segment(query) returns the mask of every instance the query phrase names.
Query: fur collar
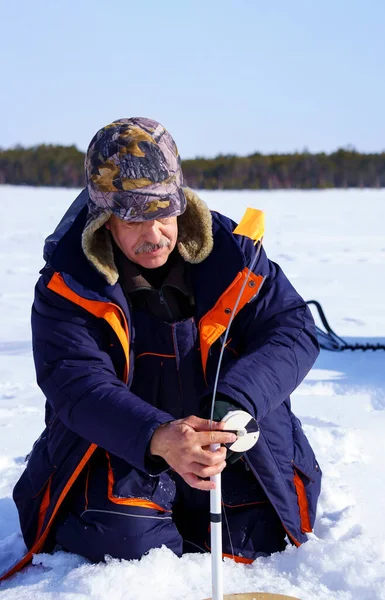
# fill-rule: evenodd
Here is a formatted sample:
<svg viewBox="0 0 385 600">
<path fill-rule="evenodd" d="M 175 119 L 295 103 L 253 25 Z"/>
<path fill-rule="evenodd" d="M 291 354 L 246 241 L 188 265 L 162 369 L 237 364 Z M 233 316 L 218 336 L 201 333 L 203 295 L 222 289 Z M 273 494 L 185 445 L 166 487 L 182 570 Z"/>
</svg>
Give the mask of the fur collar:
<svg viewBox="0 0 385 600">
<path fill-rule="evenodd" d="M 186 262 L 194 264 L 200 263 L 208 257 L 213 248 L 212 217 L 207 205 L 188 187 L 182 189 L 186 195 L 187 205 L 185 212 L 178 217 L 178 234 L 177 247 L 180 254 Z M 118 281 L 119 275 L 114 259 L 113 247 L 110 233 L 104 226 L 110 217 L 112 211 L 106 211 L 97 218 L 89 222 L 83 230 L 82 243 L 84 254 L 97 271 L 103 276 L 110 285 L 114 285 Z"/>
</svg>

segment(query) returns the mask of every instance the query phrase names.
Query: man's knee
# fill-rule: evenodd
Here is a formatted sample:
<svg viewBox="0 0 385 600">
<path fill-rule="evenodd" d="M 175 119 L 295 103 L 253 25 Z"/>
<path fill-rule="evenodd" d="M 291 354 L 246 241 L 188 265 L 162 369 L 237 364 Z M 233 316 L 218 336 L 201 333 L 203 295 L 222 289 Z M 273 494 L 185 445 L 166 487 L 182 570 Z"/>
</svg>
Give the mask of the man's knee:
<svg viewBox="0 0 385 600">
<path fill-rule="evenodd" d="M 116 558 L 129 560 L 138 559 L 153 548 L 158 548 L 165 545 L 177 555 L 182 556 L 182 539 L 173 522 L 171 516 L 159 516 L 154 510 L 134 508 L 121 514 L 111 511 L 86 511 L 80 516 L 70 513 L 58 523 L 56 530 L 56 541 L 63 549 L 83 556 L 94 562 L 103 561 L 106 555 Z"/>
<path fill-rule="evenodd" d="M 66 550 L 79 554 L 95 562 L 103 561 L 105 555 L 123 559 L 137 559 L 150 550 L 165 545 L 178 555 L 182 555 L 182 540 L 173 521 L 172 514 L 173 502 L 175 495 L 175 484 L 166 472 L 157 477 L 152 477 L 135 469 L 117 457 L 108 456 L 101 448 L 90 462 L 89 467 L 79 479 L 66 500 L 56 526 L 56 542 Z"/>
<path fill-rule="evenodd" d="M 226 511 L 229 529 L 224 528 L 223 535 L 223 551 L 228 554 L 234 554 L 239 557 L 253 560 L 260 556 L 264 556 L 284 550 L 286 546 L 285 538 L 286 533 L 274 509 L 269 502 L 253 505 L 234 508 L 227 508 Z"/>
<path fill-rule="evenodd" d="M 225 553 L 237 555 L 244 558 L 253 560 L 259 556 L 271 554 L 278 551 L 283 551 L 286 546 L 285 538 L 286 532 L 275 510 L 255 477 L 245 466 L 242 462 L 238 462 L 226 469 L 222 475 L 223 486 L 222 491 L 224 505 L 228 526 L 223 528 L 223 549 Z"/>
</svg>

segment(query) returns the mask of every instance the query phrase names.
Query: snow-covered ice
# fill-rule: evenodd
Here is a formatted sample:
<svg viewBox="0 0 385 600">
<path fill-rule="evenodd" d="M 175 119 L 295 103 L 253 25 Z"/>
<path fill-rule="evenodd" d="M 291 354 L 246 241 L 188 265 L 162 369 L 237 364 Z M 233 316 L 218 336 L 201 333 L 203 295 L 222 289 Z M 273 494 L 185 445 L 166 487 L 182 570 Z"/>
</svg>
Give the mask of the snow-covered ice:
<svg viewBox="0 0 385 600">
<path fill-rule="evenodd" d="M 293 395 L 293 405 L 315 450 L 324 473 L 323 486 L 314 533 L 308 543 L 247 565 L 236 564 L 228 558 L 224 563 L 224 593 L 265 591 L 291 595 L 303 600 L 385 600 L 385 520 L 383 516 L 385 493 L 385 351 L 332 353 L 323 351 L 309 375 Z M 201 196 L 212 208 L 239 220 L 247 206 L 264 209 L 266 214 L 265 247 L 270 258 L 279 263 L 303 298 L 320 300 L 332 327 L 338 334 L 352 341 L 385 342 L 385 234 L 385 190 L 332 190 L 326 191 L 222 192 L 201 192 Z M 13 564 L 24 552 L 16 511 L 11 498 L 13 486 L 24 468 L 24 458 L 43 427 L 44 399 L 36 384 L 31 353 L 30 312 L 34 285 L 43 264 L 42 253 L 43 240 L 53 229 L 77 191 L 71 190 L 0 186 L 0 206 L 3 212 L 0 227 L 0 539 L 0 573 Z M 0 600 L 105 600 L 109 598 L 116 600 L 199 600 L 211 596 L 210 555 L 186 555 L 179 559 L 166 549 L 153 550 L 139 561 L 110 561 L 96 566 L 77 556 L 64 553 L 35 555 L 33 564 L 0 585 Z"/>
</svg>

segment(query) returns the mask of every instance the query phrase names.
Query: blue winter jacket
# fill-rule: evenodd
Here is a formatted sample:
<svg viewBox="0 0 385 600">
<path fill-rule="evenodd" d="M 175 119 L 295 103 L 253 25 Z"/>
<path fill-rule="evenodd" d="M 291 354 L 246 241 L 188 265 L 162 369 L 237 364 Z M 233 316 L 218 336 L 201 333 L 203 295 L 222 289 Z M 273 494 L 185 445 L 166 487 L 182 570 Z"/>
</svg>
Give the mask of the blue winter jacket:
<svg viewBox="0 0 385 600">
<path fill-rule="evenodd" d="M 133 353 L 129 343 L 135 335 L 128 304 L 119 282 L 111 285 L 93 268 L 82 250 L 81 237 L 87 214 L 87 192 L 83 191 L 45 245 L 46 265 L 37 284 L 32 313 L 33 347 L 38 383 L 46 398 L 46 428 L 34 445 L 25 470 L 14 490 L 22 531 L 29 553 L 12 572 L 30 560 L 32 554 L 47 548 L 52 524 L 74 482 L 98 446 L 123 459 L 139 470 L 149 472 L 146 450 L 155 428 L 173 418 L 130 391 L 133 374 Z M 268 260 L 262 248 L 252 274 L 247 271 L 257 250 L 250 238 L 232 234 L 235 224 L 223 215 L 212 212 L 212 223 L 214 244 L 212 252 L 203 262 L 190 266 L 195 302 L 195 319 L 200 333 L 200 349 L 208 396 L 212 389 L 221 341 L 237 296 L 247 274 L 249 280 L 231 328 L 231 343 L 239 355 L 230 353 L 221 372 L 218 390 L 254 416 L 259 424 L 261 433 L 259 441 L 246 456 L 252 471 L 275 508 L 292 542 L 298 546 L 307 539 L 306 534 L 312 530 L 320 488 L 321 471 L 299 421 L 292 412 L 289 396 L 310 370 L 319 352 L 312 316 L 306 304 L 289 282 L 278 265 Z"/>
</svg>

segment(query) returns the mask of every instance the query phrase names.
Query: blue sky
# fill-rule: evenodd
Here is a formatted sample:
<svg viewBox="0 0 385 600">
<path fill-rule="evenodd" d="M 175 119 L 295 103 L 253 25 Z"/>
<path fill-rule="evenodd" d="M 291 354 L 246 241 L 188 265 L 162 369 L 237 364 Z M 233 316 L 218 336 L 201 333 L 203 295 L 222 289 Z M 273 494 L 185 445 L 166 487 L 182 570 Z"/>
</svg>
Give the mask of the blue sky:
<svg viewBox="0 0 385 600">
<path fill-rule="evenodd" d="M 178 0 L 104 0 L 21 0 L 12 2 L 0 0 L 1 35 L 0 44 L 1 93 L 0 98 L 0 147 L 7 148 L 19 143 L 27 146 L 42 143 L 75 144 L 84 150 L 95 132 L 104 125 L 121 117 L 146 116 L 160 121 L 173 134 L 183 158 L 230 153 L 240 154 L 294 151 L 307 148 L 311 151 L 330 151 L 351 144 L 361 151 L 383 151 L 385 147 L 385 0 Z"/>
</svg>

